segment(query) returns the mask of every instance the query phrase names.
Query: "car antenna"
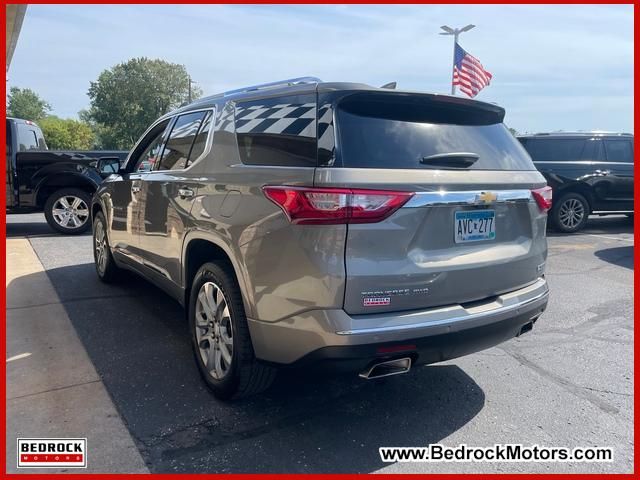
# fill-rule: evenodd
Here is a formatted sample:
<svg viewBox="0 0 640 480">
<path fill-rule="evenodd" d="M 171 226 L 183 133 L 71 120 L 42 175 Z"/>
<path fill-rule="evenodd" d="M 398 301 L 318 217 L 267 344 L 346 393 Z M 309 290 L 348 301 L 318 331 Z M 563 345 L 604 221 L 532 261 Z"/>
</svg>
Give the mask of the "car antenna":
<svg viewBox="0 0 640 480">
<path fill-rule="evenodd" d="M 396 89 L 397 83 L 397 82 L 393 81 L 395 82 L 390 82 L 383 85 L 379 88 L 390 89 Z"/>
</svg>

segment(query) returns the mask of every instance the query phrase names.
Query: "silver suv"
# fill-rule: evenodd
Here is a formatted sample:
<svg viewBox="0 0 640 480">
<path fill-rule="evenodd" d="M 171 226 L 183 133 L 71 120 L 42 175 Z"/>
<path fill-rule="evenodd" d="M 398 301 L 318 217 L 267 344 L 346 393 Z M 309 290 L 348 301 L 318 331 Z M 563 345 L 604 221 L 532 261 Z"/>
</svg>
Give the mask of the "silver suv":
<svg viewBox="0 0 640 480">
<path fill-rule="evenodd" d="M 203 378 L 218 398 L 238 397 L 261 391 L 271 383 L 278 365 L 333 366 L 368 379 L 407 372 L 414 365 L 442 361 L 484 349 L 530 330 L 547 305 L 548 291 L 544 275 L 547 250 L 545 230 L 552 192 L 526 152 L 503 124 L 504 110 L 495 105 L 448 96 L 391 90 L 350 83 L 326 83 L 307 77 L 231 91 L 203 99 L 159 118 L 139 140 L 122 168 L 103 183 L 91 201 L 96 272 L 103 281 L 112 281 L 120 269 L 131 269 L 165 290 L 186 307 L 196 361 Z"/>
</svg>

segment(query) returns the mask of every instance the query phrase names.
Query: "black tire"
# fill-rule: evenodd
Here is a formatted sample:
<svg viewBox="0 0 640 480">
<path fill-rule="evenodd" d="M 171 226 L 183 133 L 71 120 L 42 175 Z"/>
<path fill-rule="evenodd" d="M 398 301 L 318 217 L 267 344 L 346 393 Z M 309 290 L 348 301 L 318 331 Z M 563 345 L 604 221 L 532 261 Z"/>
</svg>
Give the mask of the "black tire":
<svg viewBox="0 0 640 480">
<path fill-rule="evenodd" d="M 74 188 L 63 188 L 52 193 L 47 199 L 44 206 L 44 212 L 47 223 L 55 230 L 63 234 L 72 235 L 84 233 L 91 227 L 91 223 L 89 211 L 89 206 L 91 203 L 91 195 L 87 192 L 83 190 Z M 69 207 L 66 213 L 61 214 L 54 212 L 54 209 L 59 212 L 65 201 Z M 78 199 L 82 208 L 72 209 L 73 199 Z M 68 212 L 69 216 L 65 217 Z"/>
<path fill-rule="evenodd" d="M 119 276 L 121 271 L 114 261 L 109 245 L 107 233 L 107 226 L 105 218 L 102 212 L 98 212 L 95 216 L 93 224 L 93 237 L 92 242 L 94 258 L 94 263 L 98 277 L 102 281 L 106 283 L 113 283 Z M 101 263 L 99 259 L 100 251 L 102 251 L 104 264 Z"/>
<path fill-rule="evenodd" d="M 200 267 L 193 280 L 189 301 L 188 318 L 195 360 L 202 378 L 217 398 L 224 400 L 249 396 L 267 389 L 275 379 L 276 369 L 262 363 L 256 359 L 251 340 L 239 286 L 231 268 L 227 264 L 206 263 Z M 225 348 L 231 359 L 225 373 L 219 379 L 215 377 L 203 358 L 205 355 L 209 360 L 215 339 L 209 340 L 205 338 L 209 332 L 214 336 L 215 326 L 207 327 L 203 325 L 213 322 L 201 308 L 202 304 L 198 299 L 198 295 L 207 288 L 206 284 L 216 293 L 216 311 L 221 313 L 215 316 L 219 320 L 218 343 L 223 343 L 221 331 L 224 330 L 227 341 L 231 332 L 232 353 Z M 201 350 L 198 344 L 198 335 L 201 335 L 201 344 L 209 348 Z M 219 310 L 223 300 L 229 309 Z M 196 327 L 196 314 L 201 325 Z M 224 329 L 222 316 L 227 323 Z M 228 317 L 223 313 L 228 310 Z M 227 363 L 220 359 L 220 363 Z"/>
<path fill-rule="evenodd" d="M 556 230 L 563 233 L 573 233 L 579 231 L 586 225 L 590 211 L 590 207 L 588 201 L 583 195 L 573 192 L 562 194 L 558 200 L 554 199 L 550 217 L 551 226 Z"/>
</svg>

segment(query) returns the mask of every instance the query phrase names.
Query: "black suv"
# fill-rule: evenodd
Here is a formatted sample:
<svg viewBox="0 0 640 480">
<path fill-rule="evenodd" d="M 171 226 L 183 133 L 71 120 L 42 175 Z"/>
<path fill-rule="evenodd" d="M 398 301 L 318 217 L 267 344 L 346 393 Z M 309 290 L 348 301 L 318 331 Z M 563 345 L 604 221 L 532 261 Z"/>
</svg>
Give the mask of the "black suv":
<svg viewBox="0 0 640 480">
<path fill-rule="evenodd" d="M 550 223 L 556 230 L 569 233 L 578 231 L 585 225 L 590 214 L 602 215 L 624 213 L 631 217 L 633 214 L 634 138 L 632 134 L 622 133 L 581 132 L 577 133 L 542 133 L 517 137 L 533 159 L 535 165 L 553 189 L 553 207 L 549 215 Z"/>
</svg>

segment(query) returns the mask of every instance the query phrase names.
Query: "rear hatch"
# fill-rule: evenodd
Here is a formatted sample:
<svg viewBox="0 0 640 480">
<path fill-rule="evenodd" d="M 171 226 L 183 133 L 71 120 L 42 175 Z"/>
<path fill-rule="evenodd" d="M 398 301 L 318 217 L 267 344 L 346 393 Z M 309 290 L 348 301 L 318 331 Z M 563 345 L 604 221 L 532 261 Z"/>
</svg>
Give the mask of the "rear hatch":
<svg viewBox="0 0 640 480">
<path fill-rule="evenodd" d="M 502 122 L 504 112 L 496 106 L 450 97 L 392 92 L 361 92 L 334 99 L 335 152 L 331 166 L 317 168 L 314 186 L 323 187 L 412 192 L 411 197 L 388 217 L 374 223 L 348 223 L 345 255 L 346 283 L 344 307 L 350 315 L 424 309 L 429 307 L 476 302 L 534 283 L 543 273 L 546 256 L 546 215 L 540 195 L 531 191 L 545 187 L 545 180 L 535 169 L 528 155 Z"/>
</svg>

